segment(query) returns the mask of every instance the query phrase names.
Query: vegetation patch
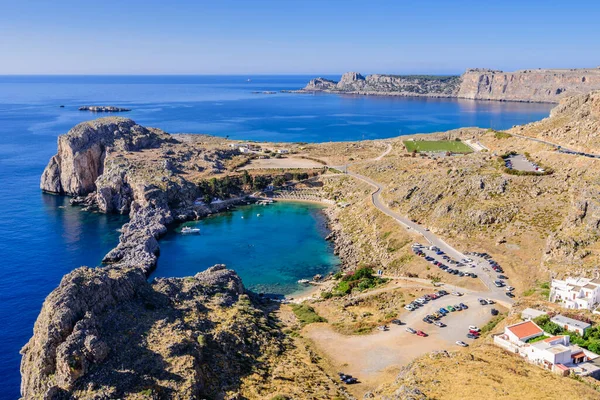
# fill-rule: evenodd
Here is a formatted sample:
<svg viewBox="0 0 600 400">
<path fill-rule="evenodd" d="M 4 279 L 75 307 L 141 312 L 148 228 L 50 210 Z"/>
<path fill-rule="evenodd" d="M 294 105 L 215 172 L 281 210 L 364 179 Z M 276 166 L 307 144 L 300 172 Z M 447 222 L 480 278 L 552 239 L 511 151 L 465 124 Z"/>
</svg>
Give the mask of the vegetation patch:
<svg viewBox="0 0 600 400">
<path fill-rule="evenodd" d="M 353 290 L 362 291 L 373 288 L 386 282 L 386 279 L 374 275 L 372 267 L 362 267 L 354 271 L 340 277 L 340 280 L 333 290 L 333 293 L 339 295 L 343 295 L 351 293 Z"/>
<path fill-rule="evenodd" d="M 294 304 L 290 307 L 300 322 L 304 325 L 320 322 L 327 322 L 327 320 L 317 314 L 313 307 L 305 304 Z"/>
<path fill-rule="evenodd" d="M 466 154 L 474 152 L 470 147 L 459 140 L 450 141 L 448 140 L 431 141 L 420 140 L 416 141 L 403 141 L 405 147 L 408 152 L 447 152 L 461 154 Z"/>
<path fill-rule="evenodd" d="M 502 313 L 500 313 L 489 321 L 488 323 L 481 327 L 481 332 L 484 333 L 490 332 L 495 329 L 495 328 L 500 322 L 506 318 L 506 314 Z"/>
<path fill-rule="evenodd" d="M 551 321 L 549 315 L 543 315 L 534 319 L 535 323 L 546 332 L 552 335 L 569 335 L 571 344 L 576 344 L 595 353 L 600 353 L 600 326 L 593 326 L 586 330 L 584 337 L 575 332 L 571 332 L 566 330 L 561 326 Z"/>
</svg>

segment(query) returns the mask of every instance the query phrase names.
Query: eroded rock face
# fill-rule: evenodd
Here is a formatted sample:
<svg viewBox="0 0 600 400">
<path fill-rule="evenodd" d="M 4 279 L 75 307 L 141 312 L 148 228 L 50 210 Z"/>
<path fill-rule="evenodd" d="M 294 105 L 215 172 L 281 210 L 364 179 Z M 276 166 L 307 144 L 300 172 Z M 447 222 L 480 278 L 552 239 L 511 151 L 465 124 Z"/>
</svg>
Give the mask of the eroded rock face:
<svg viewBox="0 0 600 400">
<path fill-rule="evenodd" d="M 49 192 L 73 195 L 86 195 L 96 189 L 96 180 L 103 172 L 106 152 L 116 148 L 127 151 L 136 151 L 146 148 L 158 147 L 166 138 L 164 132 L 145 128 L 126 118 L 109 117 L 82 123 L 77 125 L 66 134 L 58 137 L 58 154 L 51 159 L 42 176 L 40 184 L 41 189 Z"/>
<path fill-rule="evenodd" d="M 218 398 L 244 374 L 249 372 L 254 361 L 264 353 L 282 351 L 281 339 L 273 325 L 247 295 L 239 277 L 221 264 L 189 278 L 156 279 L 149 284 L 140 270 L 131 268 L 79 268 L 64 277 L 59 286 L 47 297 L 35 326 L 34 335 L 22 350 L 22 395 L 24 399 L 39 398 L 57 399 L 66 398 L 124 398 L 150 388 L 153 395 L 163 398 Z"/>
</svg>

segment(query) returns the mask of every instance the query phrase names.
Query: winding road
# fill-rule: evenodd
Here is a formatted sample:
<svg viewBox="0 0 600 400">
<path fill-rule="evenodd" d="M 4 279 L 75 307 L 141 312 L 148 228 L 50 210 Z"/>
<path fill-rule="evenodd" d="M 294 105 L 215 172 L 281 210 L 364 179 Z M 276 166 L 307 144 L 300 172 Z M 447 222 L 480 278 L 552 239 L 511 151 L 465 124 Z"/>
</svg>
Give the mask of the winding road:
<svg viewBox="0 0 600 400">
<path fill-rule="evenodd" d="M 402 226 L 406 229 L 421 235 L 428 242 L 443 251 L 449 256 L 456 260 L 461 260 L 467 257 L 460 251 L 452 246 L 428 229 L 393 211 L 387 206 L 382 198 L 381 194 L 385 186 L 366 176 L 347 170 L 351 163 L 343 166 L 329 166 L 342 171 L 347 174 L 372 186 L 374 190 L 371 194 L 371 199 L 372 203 L 378 210 L 391 217 Z M 488 296 L 505 303 L 512 304 L 514 301 L 506 296 L 504 288 L 497 288 L 494 283 L 494 278 L 490 275 L 489 270 L 486 271 L 480 262 L 476 262 L 475 267 L 470 270 L 476 273 L 479 278 L 489 290 Z M 379 161 L 392 151 L 392 145 L 386 142 L 387 148 L 383 153 L 370 161 Z"/>
</svg>

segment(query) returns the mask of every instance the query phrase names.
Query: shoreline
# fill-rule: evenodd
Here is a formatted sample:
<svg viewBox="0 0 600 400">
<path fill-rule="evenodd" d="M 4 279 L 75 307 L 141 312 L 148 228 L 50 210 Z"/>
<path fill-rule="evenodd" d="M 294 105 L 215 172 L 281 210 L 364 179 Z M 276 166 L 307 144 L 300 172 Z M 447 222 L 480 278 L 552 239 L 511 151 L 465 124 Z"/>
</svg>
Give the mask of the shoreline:
<svg viewBox="0 0 600 400">
<path fill-rule="evenodd" d="M 417 94 L 419 93 L 410 94 L 398 92 L 374 92 L 352 91 L 311 90 L 299 89 L 297 90 L 282 90 L 281 93 L 298 94 L 326 94 L 358 96 L 394 97 L 413 98 L 453 99 L 461 100 L 482 101 L 493 102 L 516 103 L 547 104 L 552 104 L 557 105 L 560 101 L 525 100 L 509 99 L 504 99 L 478 98 L 439 94 Z"/>
</svg>

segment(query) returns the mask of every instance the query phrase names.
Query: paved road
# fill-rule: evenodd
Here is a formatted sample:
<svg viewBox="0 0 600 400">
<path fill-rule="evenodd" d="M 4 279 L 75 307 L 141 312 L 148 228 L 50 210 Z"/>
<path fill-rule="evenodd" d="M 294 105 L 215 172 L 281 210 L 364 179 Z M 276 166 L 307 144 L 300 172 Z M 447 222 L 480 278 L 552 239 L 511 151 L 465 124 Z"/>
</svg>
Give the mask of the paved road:
<svg viewBox="0 0 600 400">
<path fill-rule="evenodd" d="M 600 155 L 596 154 L 580 152 L 576 150 L 570 149 L 561 145 L 544 140 L 528 136 L 520 135 L 521 134 L 509 133 L 513 136 L 521 138 L 527 140 L 533 141 L 544 144 L 549 145 L 556 148 L 561 152 L 566 154 L 570 154 L 579 155 L 592 158 L 600 158 Z"/>
<path fill-rule="evenodd" d="M 343 166 L 330 166 L 343 171 L 349 175 L 365 182 L 372 186 L 375 190 L 371 194 L 372 204 L 383 213 L 393 218 L 402 226 L 406 229 L 421 235 L 431 244 L 439 248 L 449 256 L 457 260 L 461 260 L 468 257 L 461 252 L 430 231 L 425 227 L 412 221 L 408 218 L 398 214 L 387 207 L 381 197 L 381 193 L 385 186 L 377 182 L 370 178 L 348 170 L 349 165 Z M 475 267 L 471 269 L 490 291 L 484 295 L 509 304 L 515 301 L 506 297 L 504 288 L 497 288 L 494 284 L 494 278 L 489 271 L 485 271 L 482 263 L 475 263 Z M 387 150 L 374 160 L 380 160 L 391 151 L 391 146 L 388 142 Z"/>
</svg>

